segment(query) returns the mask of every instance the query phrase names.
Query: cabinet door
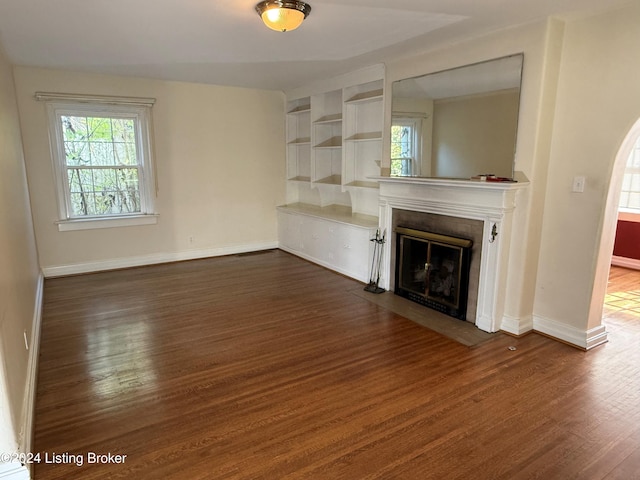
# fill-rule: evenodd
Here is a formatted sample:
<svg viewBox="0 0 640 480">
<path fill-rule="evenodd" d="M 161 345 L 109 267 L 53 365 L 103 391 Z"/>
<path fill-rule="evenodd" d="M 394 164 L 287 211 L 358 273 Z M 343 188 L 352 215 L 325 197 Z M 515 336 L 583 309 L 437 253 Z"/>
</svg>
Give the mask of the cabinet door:
<svg viewBox="0 0 640 480">
<path fill-rule="evenodd" d="M 339 231 L 336 241 L 336 264 L 342 272 L 352 277 L 365 282 L 369 280 L 369 271 L 371 262 L 372 248 L 371 250 L 372 243 L 370 240 L 375 234 L 375 230 L 368 229 L 344 225 Z"/>
<path fill-rule="evenodd" d="M 301 233 L 302 229 L 302 217 L 285 213 L 278 212 L 278 221 L 279 243 L 283 248 L 300 252 L 303 248 L 302 237 Z"/>
</svg>

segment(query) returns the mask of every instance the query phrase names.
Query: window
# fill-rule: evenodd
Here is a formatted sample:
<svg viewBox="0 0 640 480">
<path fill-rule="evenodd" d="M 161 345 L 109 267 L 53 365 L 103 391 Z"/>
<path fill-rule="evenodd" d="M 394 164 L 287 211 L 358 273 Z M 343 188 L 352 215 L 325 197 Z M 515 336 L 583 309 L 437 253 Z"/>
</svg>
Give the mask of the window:
<svg viewBox="0 0 640 480">
<path fill-rule="evenodd" d="M 628 159 L 624 174 L 619 206 L 621 211 L 636 213 L 640 213 L 640 137 L 634 146 Z"/>
<path fill-rule="evenodd" d="M 394 118 L 392 123 L 391 132 L 391 175 L 400 176 L 419 175 L 420 151 L 420 144 L 419 137 L 421 126 L 421 120 L 416 118 Z"/>
<path fill-rule="evenodd" d="M 150 140 L 150 110 L 154 100 L 104 97 L 75 97 L 59 94 L 36 94 L 37 99 L 48 101 L 47 105 L 59 210 L 59 230 L 66 230 L 156 223 L 153 201 L 155 194 L 153 169 Z"/>
</svg>

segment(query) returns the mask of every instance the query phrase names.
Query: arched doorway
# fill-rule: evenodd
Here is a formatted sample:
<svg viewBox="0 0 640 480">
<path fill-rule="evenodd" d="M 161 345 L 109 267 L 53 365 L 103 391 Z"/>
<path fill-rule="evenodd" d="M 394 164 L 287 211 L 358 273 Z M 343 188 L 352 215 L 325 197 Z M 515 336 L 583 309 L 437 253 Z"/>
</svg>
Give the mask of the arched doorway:
<svg viewBox="0 0 640 480">
<path fill-rule="evenodd" d="M 596 268 L 589 311 L 588 328 L 590 330 L 599 327 L 602 323 L 602 314 L 615 238 L 618 215 L 618 208 L 625 167 L 630 154 L 634 146 L 640 137 L 640 119 L 638 119 L 626 135 L 617 153 L 612 170 L 610 183 L 605 206 L 603 221 L 601 228 L 600 245 L 597 254 Z"/>
</svg>

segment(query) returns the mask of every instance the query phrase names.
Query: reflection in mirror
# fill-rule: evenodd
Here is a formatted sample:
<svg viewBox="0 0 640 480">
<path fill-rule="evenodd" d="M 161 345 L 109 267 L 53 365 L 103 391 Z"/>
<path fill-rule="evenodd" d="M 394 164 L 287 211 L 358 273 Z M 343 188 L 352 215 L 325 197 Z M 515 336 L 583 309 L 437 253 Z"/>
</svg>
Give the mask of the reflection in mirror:
<svg viewBox="0 0 640 480">
<path fill-rule="evenodd" d="M 512 179 L 514 163 L 523 55 L 518 54 L 493 60 L 394 82 L 392 89 L 391 156 L 391 176 L 415 176 L 449 178 L 470 178 L 481 175 L 492 175 Z"/>
</svg>

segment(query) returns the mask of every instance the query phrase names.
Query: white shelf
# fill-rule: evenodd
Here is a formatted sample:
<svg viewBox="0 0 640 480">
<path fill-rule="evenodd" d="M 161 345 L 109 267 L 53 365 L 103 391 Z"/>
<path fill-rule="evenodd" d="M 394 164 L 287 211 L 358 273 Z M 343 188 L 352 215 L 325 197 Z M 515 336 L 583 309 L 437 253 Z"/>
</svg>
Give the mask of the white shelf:
<svg viewBox="0 0 640 480">
<path fill-rule="evenodd" d="M 297 176 L 295 177 L 287 179 L 290 181 L 303 182 L 310 182 L 310 180 L 311 180 L 309 176 Z"/>
<path fill-rule="evenodd" d="M 341 148 L 342 146 L 342 137 L 340 136 L 335 136 L 326 140 L 319 144 L 315 145 L 314 144 L 314 148 Z"/>
<path fill-rule="evenodd" d="M 288 142 L 289 145 L 310 145 L 310 139 L 309 137 L 305 137 L 303 138 L 297 138 Z"/>
<path fill-rule="evenodd" d="M 335 174 L 318 180 L 317 179 L 314 183 L 324 184 L 329 185 L 341 185 L 342 183 L 342 179 L 341 175 Z"/>
<path fill-rule="evenodd" d="M 314 125 L 333 124 L 337 124 L 342 122 L 342 114 L 334 114 L 332 115 L 328 115 L 321 118 L 313 122 Z"/>
<path fill-rule="evenodd" d="M 311 108 L 310 104 L 305 104 L 307 105 L 302 105 L 295 107 L 291 110 L 287 112 L 287 114 L 292 115 L 307 113 L 311 111 Z"/>
<path fill-rule="evenodd" d="M 344 102 L 348 104 L 364 103 L 380 101 L 383 99 L 383 89 L 378 89 L 371 91 L 367 91 L 360 93 L 356 94 L 347 100 Z"/>
<path fill-rule="evenodd" d="M 376 141 L 382 139 L 382 131 L 372 132 L 357 133 L 345 139 L 345 141 L 352 141 L 356 142 L 361 141 Z"/>
<path fill-rule="evenodd" d="M 345 187 L 368 188 L 373 189 L 379 189 L 379 183 L 372 181 L 357 180 L 352 182 L 345 184 Z"/>
</svg>

